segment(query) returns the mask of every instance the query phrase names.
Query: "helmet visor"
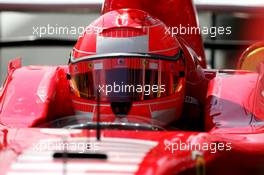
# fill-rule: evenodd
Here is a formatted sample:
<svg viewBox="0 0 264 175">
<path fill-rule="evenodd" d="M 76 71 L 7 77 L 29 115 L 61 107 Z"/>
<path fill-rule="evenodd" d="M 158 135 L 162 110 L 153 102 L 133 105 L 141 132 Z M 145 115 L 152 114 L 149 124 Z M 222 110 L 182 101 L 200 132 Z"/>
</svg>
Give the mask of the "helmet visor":
<svg viewBox="0 0 264 175">
<path fill-rule="evenodd" d="M 75 95 L 82 98 L 92 100 L 97 100 L 107 102 L 126 102 L 148 100 L 168 96 L 177 93 L 180 89 L 184 80 L 180 75 L 180 71 L 184 71 L 184 67 L 179 64 L 180 60 L 175 61 L 151 59 L 151 58 L 144 59 L 140 58 L 103 58 L 105 59 L 91 60 L 87 60 L 74 64 L 70 64 L 71 80 L 71 86 Z"/>
</svg>

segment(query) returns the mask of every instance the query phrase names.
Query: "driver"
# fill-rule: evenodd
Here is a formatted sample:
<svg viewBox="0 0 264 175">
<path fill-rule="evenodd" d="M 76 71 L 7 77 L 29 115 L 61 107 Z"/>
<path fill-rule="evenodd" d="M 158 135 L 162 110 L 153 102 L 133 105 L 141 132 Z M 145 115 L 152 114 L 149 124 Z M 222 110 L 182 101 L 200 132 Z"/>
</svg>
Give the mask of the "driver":
<svg viewBox="0 0 264 175">
<path fill-rule="evenodd" d="M 179 44 L 176 38 L 166 33 L 166 25 L 159 20 L 151 16 L 146 12 L 134 9 L 121 9 L 104 14 L 87 27 L 85 32 L 79 38 L 71 53 L 69 64 L 70 83 L 74 108 L 77 114 L 85 114 L 91 121 L 95 120 L 98 109 L 102 116 L 108 116 L 101 120 L 114 121 L 118 118 L 132 120 L 133 116 L 141 116 L 136 120 L 145 121 L 156 120 L 160 122 L 165 126 L 177 120 L 181 115 L 184 101 L 185 91 L 185 72 L 186 68 L 184 58 Z M 98 103 L 101 108 L 96 108 Z"/>
</svg>

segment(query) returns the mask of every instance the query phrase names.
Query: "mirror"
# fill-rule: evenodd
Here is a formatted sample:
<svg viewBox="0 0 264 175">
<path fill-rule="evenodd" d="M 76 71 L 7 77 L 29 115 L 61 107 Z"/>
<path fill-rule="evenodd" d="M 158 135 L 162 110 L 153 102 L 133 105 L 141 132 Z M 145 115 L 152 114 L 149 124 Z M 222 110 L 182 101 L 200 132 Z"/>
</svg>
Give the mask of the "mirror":
<svg viewBox="0 0 264 175">
<path fill-rule="evenodd" d="M 259 42 L 261 43 L 257 43 L 251 46 L 242 54 L 238 63 L 238 69 L 251 71 L 253 72 L 257 72 L 257 69 L 258 65 L 262 62 L 264 62 L 264 42 Z"/>
</svg>

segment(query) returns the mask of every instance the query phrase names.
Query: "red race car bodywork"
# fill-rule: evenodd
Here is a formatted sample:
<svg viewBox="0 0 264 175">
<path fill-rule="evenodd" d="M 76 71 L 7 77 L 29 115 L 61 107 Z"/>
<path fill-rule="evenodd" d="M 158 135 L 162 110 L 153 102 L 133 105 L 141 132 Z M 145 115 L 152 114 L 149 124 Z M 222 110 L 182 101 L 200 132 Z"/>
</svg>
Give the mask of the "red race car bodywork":
<svg viewBox="0 0 264 175">
<path fill-rule="evenodd" d="M 264 113 L 263 109 L 264 99 L 264 63 L 259 64 L 258 72 L 253 72 L 237 70 L 207 70 L 202 42 L 200 34 L 193 35 L 179 36 L 178 40 L 181 44 L 187 61 L 187 73 L 186 96 L 183 117 L 188 124 L 194 125 L 201 120 L 205 129 L 201 131 L 178 130 L 166 131 L 153 131 L 101 130 L 101 141 L 96 140 L 96 131 L 81 129 L 54 129 L 40 126 L 66 116 L 75 116 L 67 76 L 68 66 L 32 66 L 22 67 L 20 59 L 15 59 L 8 64 L 8 74 L 5 82 L 0 92 L 0 174 L 16 175 L 51 174 L 174 174 L 234 174 L 264 174 L 263 164 L 264 160 Z M 197 26 L 196 15 L 191 1 L 183 1 L 175 0 L 171 1 L 159 0 L 156 4 L 148 0 L 129 1 L 119 0 L 107 0 L 103 7 L 103 13 L 122 8 L 134 8 L 143 10 L 160 19 L 169 27 L 181 25 Z M 110 113 L 102 106 L 100 110 L 101 115 Z M 91 158 L 91 153 L 87 158 L 87 153 L 101 152 L 101 157 L 96 154 Z M 95 102 L 91 107 L 93 112 L 98 109 Z M 81 154 L 68 154 L 71 149 Z M 67 151 L 65 154 L 65 145 L 67 145 Z M 202 119 L 199 117 L 202 112 Z"/>
</svg>

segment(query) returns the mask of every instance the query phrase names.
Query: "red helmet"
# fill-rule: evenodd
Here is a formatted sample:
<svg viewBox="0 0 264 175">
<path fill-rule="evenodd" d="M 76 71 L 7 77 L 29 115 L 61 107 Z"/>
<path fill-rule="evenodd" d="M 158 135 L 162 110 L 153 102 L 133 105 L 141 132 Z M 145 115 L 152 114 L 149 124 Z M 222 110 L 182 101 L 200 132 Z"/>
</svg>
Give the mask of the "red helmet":
<svg viewBox="0 0 264 175">
<path fill-rule="evenodd" d="M 73 104 L 77 113 L 84 113 L 94 119 L 97 111 L 96 104 L 100 100 L 100 114 L 111 116 L 106 120 L 113 120 L 117 117 L 141 116 L 145 121 L 153 119 L 160 121 L 166 125 L 180 117 L 184 101 L 185 85 L 185 79 L 184 75 L 186 67 L 180 46 L 177 39 L 167 33 L 165 24 L 143 11 L 132 9 L 121 9 L 104 14 L 87 27 L 85 32 L 79 38 L 73 49 L 69 63 L 69 70 L 71 78 L 70 83 L 72 91 Z"/>
</svg>

